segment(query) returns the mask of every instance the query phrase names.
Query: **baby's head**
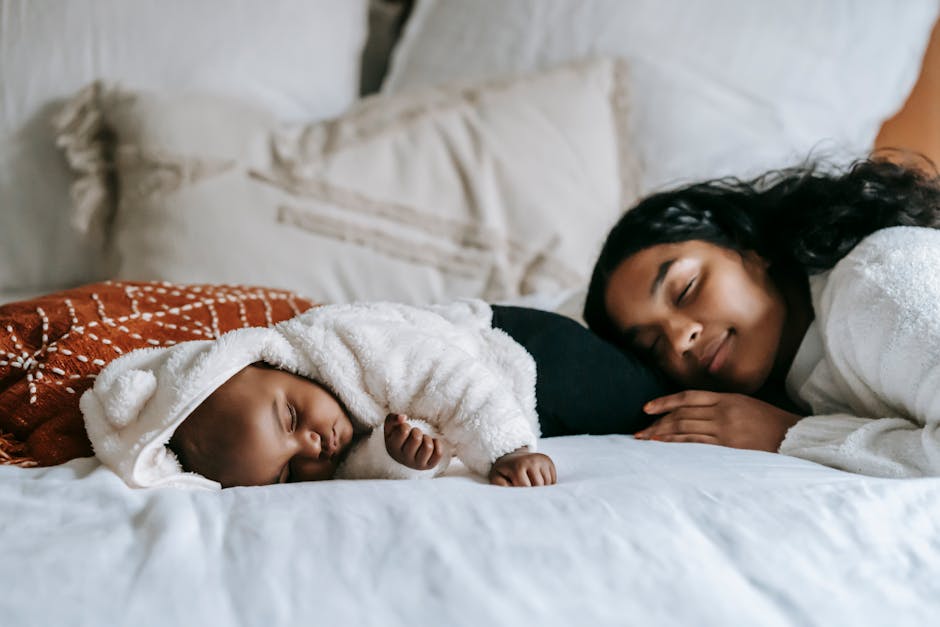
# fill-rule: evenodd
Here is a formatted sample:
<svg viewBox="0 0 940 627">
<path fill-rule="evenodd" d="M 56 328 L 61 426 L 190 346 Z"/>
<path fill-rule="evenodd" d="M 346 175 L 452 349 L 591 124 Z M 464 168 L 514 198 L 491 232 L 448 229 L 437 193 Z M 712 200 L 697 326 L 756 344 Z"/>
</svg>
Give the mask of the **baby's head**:
<svg viewBox="0 0 940 627">
<path fill-rule="evenodd" d="M 177 428 L 169 443 L 184 469 L 220 483 L 222 487 L 243 486 L 328 479 L 332 477 L 340 460 L 352 441 L 354 430 L 349 418 L 341 404 L 329 390 L 308 379 L 258 363 L 243 368 L 210 395 Z"/>
</svg>

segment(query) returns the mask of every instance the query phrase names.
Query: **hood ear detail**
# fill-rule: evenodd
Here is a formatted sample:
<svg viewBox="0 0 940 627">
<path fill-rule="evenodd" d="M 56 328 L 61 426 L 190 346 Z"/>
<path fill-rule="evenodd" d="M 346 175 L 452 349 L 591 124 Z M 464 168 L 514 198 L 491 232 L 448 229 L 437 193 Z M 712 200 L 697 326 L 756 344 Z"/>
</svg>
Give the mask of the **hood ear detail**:
<svg viewBox="0 0 940 627">
<path fill-rule="evenodd" d="M 125 427 L 137 418 L 146 403 L 153 395 L 156 390 L 157 382 L 153 373 L 148 370 L 131 370 L 118 376 L 111 386 L 110 393 L 103 398 L 105 414 L 109 423 L 119 429 Z"/>
</svg>

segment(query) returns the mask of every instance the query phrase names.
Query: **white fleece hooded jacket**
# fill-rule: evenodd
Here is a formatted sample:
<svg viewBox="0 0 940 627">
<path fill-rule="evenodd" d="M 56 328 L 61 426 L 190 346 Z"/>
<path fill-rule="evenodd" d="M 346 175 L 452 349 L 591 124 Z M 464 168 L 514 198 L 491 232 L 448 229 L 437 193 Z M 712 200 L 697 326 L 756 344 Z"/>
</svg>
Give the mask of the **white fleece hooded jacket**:
<svg viewBox="0 0 940 627">
<path fill-rule="evenodd" d="M 180 423 L 210 394 L 245 366 L 260 361 L 309 378 L 327 386 L 343 402 L 356 429 L 373 429 L 373 434 L 354 446 L 336 473 L 341 478 L 402 478 L 427 475 L 440 471 L 411 471 L 388 457 L 381 428 L 388 413 L 402 413 L 424 419 L 470 470 L 486 476 L 495 459 L 524 445 L 534 451 L 539 433 L 535 404 L 535 364 L 530 355 L 504 332 L 491 328 L 492 309 L 483 301 L 469 300 L 441 306 L 421 307 L 384 303 L 321 306 L 270 328 L 249 328 L 232 331 L 215 340 L 187 342 L 168 348 L 140 349 L 111 362 L 80 400 L 86 427 L 97 457 L 133 487 L 169 486 L 219 488 L 219 484 L 196 474 L 184 472 L 173 453 L 165 446 Z"/>
<path fill-rule="evenodd" d="M 829 272 L 809 279 L 815 316 L 802 343 L 787 378 L 788 392 L 812 413 L 790 428 L 778 451 L 856 473 L 888 477 L 940 476 L 940 230 L 915 227 L 894 227 L 875 232 L 863 240 Z"/>
</svg>

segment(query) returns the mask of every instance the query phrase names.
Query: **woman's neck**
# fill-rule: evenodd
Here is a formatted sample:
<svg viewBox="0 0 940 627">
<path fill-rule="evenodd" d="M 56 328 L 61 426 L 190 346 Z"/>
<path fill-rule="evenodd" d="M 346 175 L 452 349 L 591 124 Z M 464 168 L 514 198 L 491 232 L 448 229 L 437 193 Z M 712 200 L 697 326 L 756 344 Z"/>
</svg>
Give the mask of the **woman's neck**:
<svg viewBox="0 0 940 627">
<path fill-rule="evenodd" d="M 784 277 L 778 283 L 786 308 L 786 316 L 779 345 L 772 372 L 760 395 L 770 402 L 777 404 L 787 398 L 785 390 L 785 380 L 808 328 L 814 318 L 808 278 L 804 272 Z"/>
</svg>

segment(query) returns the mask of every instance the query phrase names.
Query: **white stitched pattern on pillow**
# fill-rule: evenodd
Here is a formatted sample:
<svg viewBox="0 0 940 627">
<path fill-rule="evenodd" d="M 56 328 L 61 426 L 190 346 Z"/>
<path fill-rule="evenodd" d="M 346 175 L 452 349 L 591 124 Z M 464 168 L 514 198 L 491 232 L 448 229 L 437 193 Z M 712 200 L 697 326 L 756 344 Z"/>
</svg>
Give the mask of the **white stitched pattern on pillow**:
<svg viewBox="0 0 940 627">
<path fill-rule="evenodd" d="M 599 59 L 573 63 L 540 74 L 368 98 L 337 119 L 303 125 L 279 125 L 272 115 L 247 105 L 207 94 L 128 93 L 97 85 L 78 95 L 60 117 L 60 143 L 80 176 L 74 187 L 77 216 L 109 241 L 121 279 L 258 283 L 302 291 L 322 301 L 393 300 L 418 303 L 443 301 L 467 295 L 499 301 L 538 291 L 555 291 L 584 285 L 606 231 L 636 194 L 637 167 L 625 129 L 629 105 L 623 62 Z M 93 141 L 111 136 L 111 144 Z"/>
</svg>

